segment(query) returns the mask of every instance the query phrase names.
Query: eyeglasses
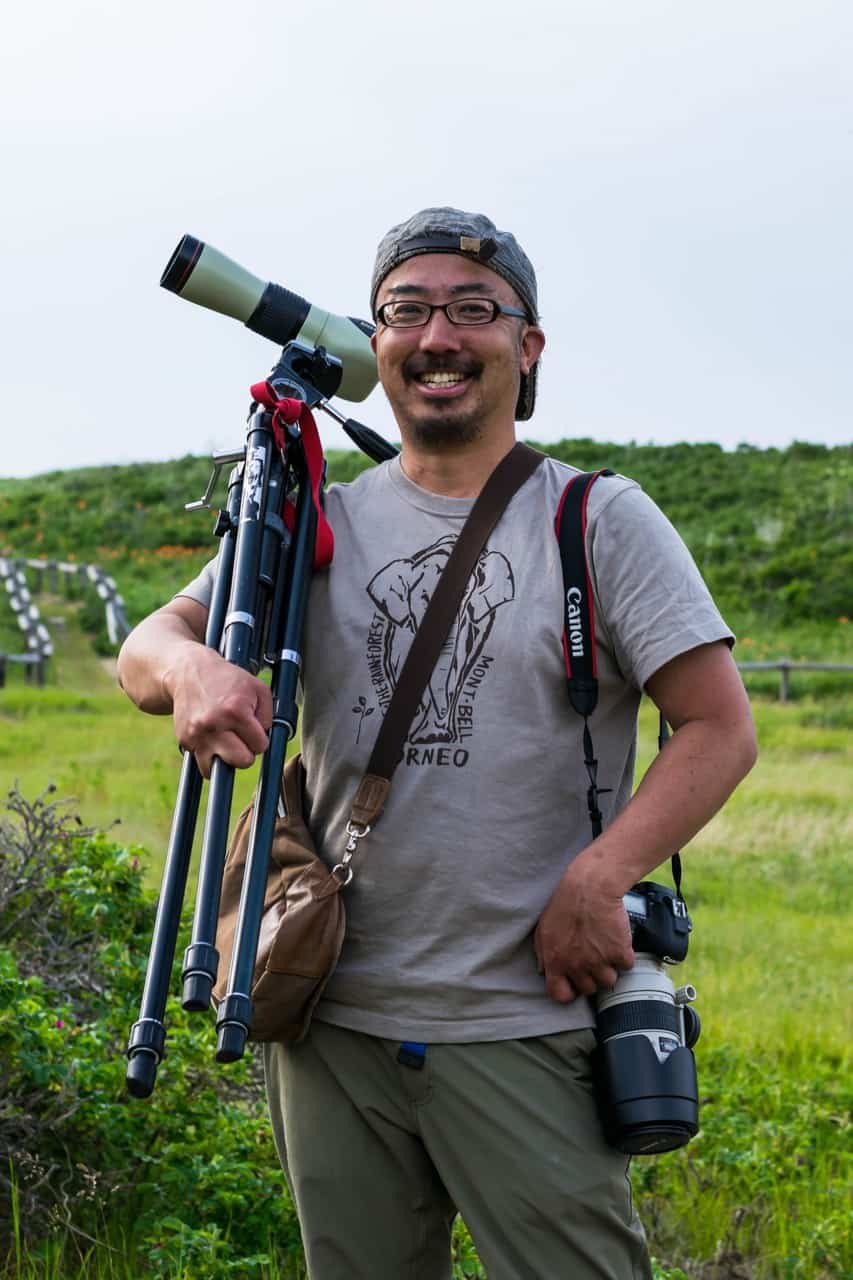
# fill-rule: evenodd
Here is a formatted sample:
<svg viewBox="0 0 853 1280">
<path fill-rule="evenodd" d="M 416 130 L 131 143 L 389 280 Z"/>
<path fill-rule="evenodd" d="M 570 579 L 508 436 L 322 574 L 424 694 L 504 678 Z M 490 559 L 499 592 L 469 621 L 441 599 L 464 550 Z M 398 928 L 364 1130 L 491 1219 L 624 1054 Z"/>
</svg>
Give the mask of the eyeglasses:
<svg viewBox="0 0 853 1280">
<path fill-rule="evenodd" d="M 475 326 L 489 324 L 502 315 L 526 319 L 526 313 L 519 309 L 503 306 L 494 300 L 485 298 L 463 298 L 444 304 L 431 304 L 420 301 L 409 300 L 391 301 L 378 308 L 377 317 L 382 324 L 389 327 L 422 327 L 428 324 L 435 310 L 442 310 L 452 324 L 462 326 Z"/>
</svg>

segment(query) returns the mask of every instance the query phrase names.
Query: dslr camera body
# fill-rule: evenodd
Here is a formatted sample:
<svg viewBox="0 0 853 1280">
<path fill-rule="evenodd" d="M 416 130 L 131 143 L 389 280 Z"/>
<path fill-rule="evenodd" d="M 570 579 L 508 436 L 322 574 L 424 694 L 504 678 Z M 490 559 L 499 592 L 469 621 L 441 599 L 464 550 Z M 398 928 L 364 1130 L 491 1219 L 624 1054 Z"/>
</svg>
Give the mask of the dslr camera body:
<svg viewBox="0 0 853 1280">
<path fill-rule="evenodd" d="M 690 1005 L 697 993 L 691 985 L 675 988 L 665 968 L 686 958 L 692 924 L 684 900 L 673 888 L 646 880 L 634 886 L 622 899 L 629 918 L 636 961 L 632 969 L 620 975 L 613 989 L 597 995 L 595 1072 L 601 1118 L 609 1143 L 630 1155 L 656 1154 L 684 1146 L 698 1131 L 698 1088 L 693 1047 L 700 1033 L 700 1018 Z"/>
</svg>

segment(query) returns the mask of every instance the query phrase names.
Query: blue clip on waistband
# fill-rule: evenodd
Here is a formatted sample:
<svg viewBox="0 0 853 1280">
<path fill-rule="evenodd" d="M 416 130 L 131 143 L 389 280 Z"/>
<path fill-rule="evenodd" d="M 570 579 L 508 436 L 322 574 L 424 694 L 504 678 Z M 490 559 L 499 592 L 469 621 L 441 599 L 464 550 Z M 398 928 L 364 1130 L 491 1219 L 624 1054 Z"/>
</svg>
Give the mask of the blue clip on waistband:
<svg viewBox="0 0 853 1280">
<path fill-rule="evenodd" d="M 414 1042 L 401 1042 L 397 1057 L 398 1063 L 417 1070 L 422 1070 L 425 1064 L 426 1044 Z"/>
</svg>

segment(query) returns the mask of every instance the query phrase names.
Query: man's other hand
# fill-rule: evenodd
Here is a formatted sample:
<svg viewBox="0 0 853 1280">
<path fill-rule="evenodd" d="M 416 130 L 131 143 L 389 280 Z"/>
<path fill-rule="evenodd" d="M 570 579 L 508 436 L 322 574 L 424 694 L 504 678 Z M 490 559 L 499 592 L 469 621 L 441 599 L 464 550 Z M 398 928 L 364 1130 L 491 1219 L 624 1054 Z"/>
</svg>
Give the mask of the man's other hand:
<svg viewBox="0 0 853 1280">
<path fill-rule="evenodd" d="M 597 990 L 613 988 L 620 972 L 630 969 L 635 961 L 629 922 L 620 894 L 601 884 L 597 866 L 580 855 L 565 872 L 541 916 L 534 934 L 534 944 L 540 972 L 544 973 L 548 994 L 557 1002 L 568 1003 L 580 995 L 593 995 Z"/>
</svg>

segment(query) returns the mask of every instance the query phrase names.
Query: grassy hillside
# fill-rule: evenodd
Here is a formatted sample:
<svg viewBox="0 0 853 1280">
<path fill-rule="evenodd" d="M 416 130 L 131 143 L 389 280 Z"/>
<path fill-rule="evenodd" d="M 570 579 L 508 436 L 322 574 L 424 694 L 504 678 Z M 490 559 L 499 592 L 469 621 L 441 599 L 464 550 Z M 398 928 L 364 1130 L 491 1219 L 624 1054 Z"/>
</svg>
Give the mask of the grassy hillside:
<svg viewBox="0 0 853 1280">
<path fill-rule="evenodd" d="M 661 506 L 684 537 L 721 606 L 740 632 L 755 632 L 757 619 L 765 632 L 796 629 L 802 622 L 822 622 L 830 631 L 853 612 L 853 448 L 795 444 L 784 450 L 743 448 L 728 454 L 715 445 L 617 446 L 581 439 L 542 447 L 555 456 L 584 468 L 607 466 L 636 479 Z M 171 462 L 55 472 L 24 480 L 0 480 L 0 554 L 67 558 L 100 563 L 118 580 L 132 622 L 165 600 L 198 570 L 214 549 L 209 513 L 185 513 L 183 503 L 202 494 L 210 468 L 206 458 L 188 457 Z M 370 463 L 362 454 L 330 452 L 330 480 L 349 479 Z M 87 616 L 96 625 L 98 614 L 94 607 Z"/>
<path fill-rule="evenodd" d="M 777 626 L 818 619 L 830 621 L 849 614 L 853 603 L 853 449 L 796 443 L 785 450 L 760 450 L 744 447 L 727 454 L 715 445 L 678 445 L 666 447 L 601 446 L 592 441 L 563 442 L 548 450 L 563 460 L 585 467 L 606 465 L 637 480 L 669 516 L 689 546 L 721 608 L 737 616 L 750 612 Z"/>
</svg>

